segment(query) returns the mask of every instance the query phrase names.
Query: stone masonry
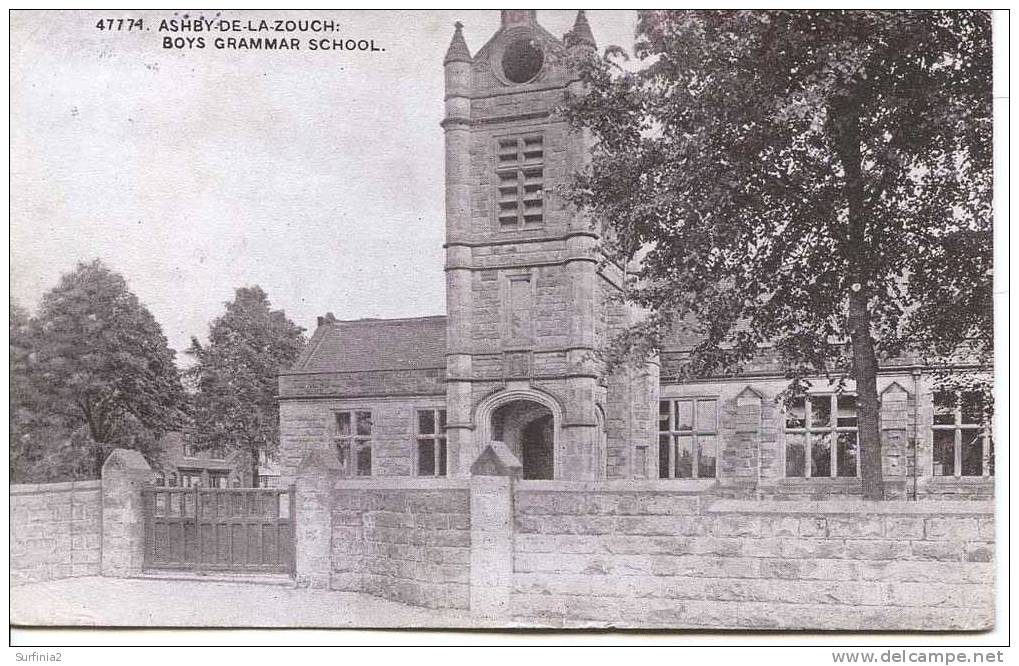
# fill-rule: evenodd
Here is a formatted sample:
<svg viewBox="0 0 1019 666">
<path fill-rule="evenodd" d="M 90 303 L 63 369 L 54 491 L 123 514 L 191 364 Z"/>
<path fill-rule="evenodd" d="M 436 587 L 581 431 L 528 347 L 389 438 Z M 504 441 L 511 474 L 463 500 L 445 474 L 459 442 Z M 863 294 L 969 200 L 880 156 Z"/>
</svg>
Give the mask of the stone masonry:
<svg viewBox="0 0 1019 666">
<path fill-rule="evenodd" d="M 70 577 L 99 575 L 101 563 L 101 522 L 102 514 L 99 480 L 44 484 L 20 484 L 10 486 L 11 585 Z"/>
<path fill-rule="evenodd" d="M 145 527 L 142 493 L 142 487 L 151 481 L 152 470 L 141 454 L 136 450 L 115 449 L 107 458 L 103 466 L 101 487 L 102 499 L 102 574 L 106 576 L 129 576 L 139 574 L 143 571 Z"/>
<path fill-rule="evenodd" d="M 515 492 L 513 619 L 549 626 L 595 626 L 727 629 L 905 630 L 981 630 L 993 627 L 993 504 L 980 502 L 887 502 L 879 504 L 842 499 L 823 502 L 727 500 L 666 491 L 656 484 L 547 489 L 524 481 Z"/>
<path fill-rule="evenodd" d="M 298 504 L 299 533 L 311 529 L 317 536 L 314 557 L 299 558 L 298 580 L 324 570 L 323 547 L 329 534 L 329 588 L 361 592 L 419 607 L 469 609 L 471 621 L 487 626 L 597 627 L 809 630 L 982 630 L 993 626 L 994 539 L 993 506 L 986 502 L 863 502 L 846 498 L 812 501 L 731 500 L 698 492 L 679 492 L 658 481 L 521 482 L 518 471 L 500 472 L 481 457 L 472 479 L 337 479 L 327 496 L 319 483 L 314 507 L 331 506 L 331 512 L 309 511 L 304 501 Z"/>
<path fill-rule="evenodd" d="M 521 481 L 519 464 L 503 444 L 488 446 L 472 467 L 473 478 L 341 478 L 326 451 L 312 451 L 297 468 L 297 585 L 364 593 L 419 607 L 470 610 L 469 624 L 481 626 L 604 627 L 812 630 L 982 630 L 993 626 L 994 543 L 993 504 L 985 501 L 862 502 L 842 497 L 820 501 L 727 499 L 701 490 L 682 491 L 662 480 Z M 138 452 L 116 450 L 104 464 L 102 481 L 12 487 L 12 584 L 94 574 L 131 578 L 142 572 L 144 530 L 139 491 L 151 472 Z"/>
<path fill-rule="evenodd" d="M 332 556 L 331 589 L 362 592 L 413 605 L 434 608 L 469 608 L 471 596 L 471 506 L 467 486 L 462 480 L 340 480 L 334 487 L 332 498 Z"/>
<path fill-rule="evenodd" d="M 144 520 L 140 488 L 151 479 L 152 470 L 138 451 L 115 449 L 103 465 L 102 480 L 43 484 L 12 485 L 10 490 L 11 584 L 16 584 L 82 576 L 133 576 L 143 571 L 144 547 Z"/>
</svg>

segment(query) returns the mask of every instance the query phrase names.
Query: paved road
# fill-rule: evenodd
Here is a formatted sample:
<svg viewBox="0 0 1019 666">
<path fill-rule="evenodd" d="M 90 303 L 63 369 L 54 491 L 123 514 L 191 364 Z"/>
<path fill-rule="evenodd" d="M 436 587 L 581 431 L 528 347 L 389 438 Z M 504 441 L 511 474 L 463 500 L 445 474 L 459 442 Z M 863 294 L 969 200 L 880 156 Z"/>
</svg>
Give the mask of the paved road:
<svg viewBox="0 0 1019 666">
<path fill-rule="evenodd" d="M 418 608 L 362 594 L 245 583 L 84 577 L 22 585 L 11 588 L 11 623 L 19 625 L 157 627 L 376 627 L 383 628 L 468 627 L 472 625 L 465 613 Z"/>
</svg>

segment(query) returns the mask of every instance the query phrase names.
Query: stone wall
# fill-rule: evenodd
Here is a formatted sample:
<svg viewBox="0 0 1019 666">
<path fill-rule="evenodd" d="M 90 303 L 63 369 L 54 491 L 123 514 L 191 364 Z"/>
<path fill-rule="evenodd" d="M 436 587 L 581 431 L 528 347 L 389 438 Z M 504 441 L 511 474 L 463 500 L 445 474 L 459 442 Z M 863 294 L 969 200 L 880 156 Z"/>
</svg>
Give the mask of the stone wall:
<svg viewBox="0 0 1019 666">
<path fill-rule="evenodd" d="M 328 587 L 336 590 L 362 592 L 416 606 L 469 610 L 478 626 L 601 627 L 802 630 L 983 630 L 993 626 L 994 508 L 989 502 L 864 502 L 838 497 L 823 502 L 738 500 L 714 497 L 697 488 L 678 492 L 666 482 L 629 480 L 577 482 L 524 481 L 508 476 L 477 476 L 467 479 L 338 479 L 322 486 L 327 511 L 314 519 L 324 527 Z"/>
<path fill-rule="evenodd" d="M 284 485 L 290 483 L 301 460 L 311 451 L 324 451 L 335 458 L 336 412 L 340 410 L 351 411 L 369 411 L 372 415 L 372 476 L 409 476 L 414 473 L 415 413 L 418 409 L 443 409 L 446 404 L 444 395 L 426 395 L 399 397 L 371 397 L 298 401 L 282 401 L 280 419 L 280 459 L 281 481 Z"/>
<path fill-rule="evenodd" d="M 40 484 L 19 484 L 10 486 L 11 585 L 79 576 L 131 576 L 141 572 L 143 564 L 144 521 L 140 488 L 151 479 L 152 470 L 138 451 L 115 449 L 107 458 L 101 471 L 102 480 Z"/>
<path fill-rule="evenodd" d="M 521 482 L 515 492 L 514 576 L 510 620 L 553 626 L 597 625 L 717 629 L 980 630 L 993 626 L 993 505 L 981 502 L 863 503 L 850 500 L 765 502 L 716 499 L 655 489 L 655 484 L 584 484 L 582 488 L 541 490 L 537 484 Z"/>
<path fill-rule="evenodd" d="M 101 513 L 100 482 L 96 480 L 60 483 L 12 485 L 10 489 L 10 581 L 12 585 L 70 577 L 99 575 L 101 565 Z"/>
<path fill-rule="evenodd" d="M 335 483 L 332 496 L 332 567 L 330 587 L 337 590 L 365 592 L 377 596 L 419 606 L 434 608 L 468 608 L 470 596 L 470 498 L 466 481 L 438 479 L 342 480 Z"/>
</svg>

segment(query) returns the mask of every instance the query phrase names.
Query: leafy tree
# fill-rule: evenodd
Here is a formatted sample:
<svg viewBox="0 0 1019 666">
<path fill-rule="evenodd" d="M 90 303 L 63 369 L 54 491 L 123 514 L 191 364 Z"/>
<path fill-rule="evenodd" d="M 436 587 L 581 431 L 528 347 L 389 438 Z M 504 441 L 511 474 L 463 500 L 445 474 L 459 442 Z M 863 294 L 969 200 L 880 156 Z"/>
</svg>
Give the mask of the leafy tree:
<svg viewBox="0 0 1019 666">
<path fill-rule="evenodd" d="M 31 351 L 25 364 L 25 337 L 17 343 L 12 334 L 12 366 L 28 367 L 19 393 L 32 413 L 36 428 L 33 437 L 53 435 L 53 427 L 59 427 L 62 435 L 53 442 L 47 455 L 48 465 L 79 467 L 78 472 L 96 478 L 107 455 L 115 447 L 138 449 L 151 459 L 158 457 L 155 440 L 165 431 L 179 427 L 184 394 L 174 356 L 157 321 L 129 290 L 124 279 L 97 261 L 79 264 L 74 272 L 63 275 L 57 287 L 44 296 L 38 316 L 28 324 Z"/>
<path fill-rule="evenodd" d="M 192 413 L 198 448 L 206 449 L 217 447 L 242 452 L 250 462 L 253 485 L 257 483 L 260 456 L 275 457 L 279 441 L 279 412 L 276 400 L 278 372 L 295 363 L 304 343 L 303 330 L 288 319 L 282 310 L 272 310 L 268 296 L 259 286 L 236 289 L 234 301 L 226 303 L 226 312 L 211 323 L 208 345 L 203 345 L 194 337 L 187 353 L 197 361 L 188 373 L 195 389 Z"/>
<path fill-rule="evenodd" d="M 10 443 L 9 467 L 11 483 L 37 483 L 92 478 L 94 474 L 90 448 L 83 445 L 83 432 L 81 428 L 71 431 L 51 409 L 52 403 L 39 388 L 33 376 L 36 361 L 34 323 L 27 311 L 12 301 L 9 310 L 10 387 L 9 397 L 10 417 L 9 423 Z"/>
<path fill-rule="evenodd" d="M 9 387 L 10 478 L 14 482 L 25 482 L 35 480 L 35 471 L 48 438 L 39 436 L 43 430 L 38 409 L 40 402 L 30 376 L 32 353 L 31 321 L 28 312 L 12 301 L 9 306 L 9 348 L 10 364 Z"/>
<path fill-rule="evenodd" d="M 563 112 L 577 126 L 589 129 L 596 141 L 592 164 L 566 192 L 569 199 L 606 224 L 606 250 L 620 264 L 639 257 L 641 265 L 627 296 L 650 312 L 649 318 L 615 341 L 612 358 L 654 351 L 669 335 L 689 332 L 699 339 L 686 364 L 687 373 L 737 372 L 767 344 L 788 367 L 792 393 L 804 391 L 806 377 L 822 373 L 840 388 L 848 375 L 856 380 L 864 497 L 877 500 L 883 496 L 876 374 L 879 360 L 913 349 L 947 360 L 976 355 L 989 361 L 991 348 L 991 47 L 989 15 L 978 11 L 653 11 L 640 13 L 635 50 L 640 62 L 628 73 L 618 62 L 618 48 L 577 62 L 588 92 L 568 102 Z"/>
</svg>

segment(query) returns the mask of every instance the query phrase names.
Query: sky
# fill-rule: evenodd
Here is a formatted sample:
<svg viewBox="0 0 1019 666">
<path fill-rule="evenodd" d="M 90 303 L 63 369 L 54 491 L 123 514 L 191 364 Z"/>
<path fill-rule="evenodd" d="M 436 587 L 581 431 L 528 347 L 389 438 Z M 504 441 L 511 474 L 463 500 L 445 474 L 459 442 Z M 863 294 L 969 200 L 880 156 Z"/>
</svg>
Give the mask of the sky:
<svg viewBox="0 0 1019 666">
<path fill-rule="evenodd" d="M 373 40 L 382 51 L 250 51 L 163 49 L 158 21 L 182 17 L 171 12 L 113 12 L 119 16 L 143 18 L 146 31 L 100 31 L 95 25 L 112 12 L 12 12 L 11 17 L 11 154 L 10 285 L 13 300 L 34 312 L 43 294 L 79 262 L 98 258 L 125 277 L 131 289 L 161 324 L 172 348 L 183 352 L 192 336 L 205 338 L 209 324 L 238 286 L 261 285 L 276 306 L 311 333 L 317 316 L 331 310 L 339 319 L 424 316 L 445 311 L 443 263 L 444 217 L 443 78 L 442 61 L 456 21 L 462 21 L 470 52 L 475 53 L 499 27 L 499 11 L 253 12 L 222 10 L 203 17 L 242 20 L 331 18 L 341 25 L 339 36 Z M 590 11 L 588 17 L 599 45 L 632 45 L 635 11 Z M 539 23 L 560 36 L 572 26 L 576 11 L 538 11 Z"/>
</svg>

